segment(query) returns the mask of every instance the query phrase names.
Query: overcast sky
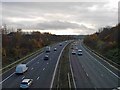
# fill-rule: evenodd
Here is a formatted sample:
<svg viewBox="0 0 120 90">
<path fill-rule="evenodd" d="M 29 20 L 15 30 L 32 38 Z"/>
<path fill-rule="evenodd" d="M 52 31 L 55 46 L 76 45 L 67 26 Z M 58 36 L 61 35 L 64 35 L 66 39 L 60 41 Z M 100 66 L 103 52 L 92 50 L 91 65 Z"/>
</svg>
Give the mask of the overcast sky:
<svg viewBox="0 0 120 90">
<path fill-rule="evenodd" d="M 84 34 L 90 34 L 96 32 L 100 27 L 109 26 L 113 26 L 117 24 L 118 22 L 118 1 L 120 0 L 105 0 L 101 2 L 78 2 L 15 2 L 15 0 L 6 0 L 3 2 L 2 0 L 2 22 L 3 24 L 7 24 L 9 27 L 20 28 L 27 30 L 29 29 L 36 30 L 40 30 L 41 32 L 48 31 L 55 34 L 77 34 L 75 35 Z"/>
</svg>

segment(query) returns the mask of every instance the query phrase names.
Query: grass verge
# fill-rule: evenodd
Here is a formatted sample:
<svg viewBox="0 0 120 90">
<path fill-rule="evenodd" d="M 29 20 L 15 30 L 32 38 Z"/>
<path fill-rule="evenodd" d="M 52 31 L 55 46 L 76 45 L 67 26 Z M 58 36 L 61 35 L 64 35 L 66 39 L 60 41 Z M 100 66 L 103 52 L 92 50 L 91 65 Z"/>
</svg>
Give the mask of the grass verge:
<svg viewBox="0 0 120 90">
<path fill-rule="evenodd" d="M 68 54 L 70 45 L 69 43 L 64 50 L 60 59 L 57 69 L 54 81 L 53 86 L 53 88 L 59 89 L 64 88 L 74 88 L 74 86 L 71 72 L 70 67 L 69 56 L 69 52 Z"/>
<path fill-rule="evenodd" d="M 31 53 L 20 59 L 4 67 L 3 66 L 1 70 L 0 68 L 0 74 L 4 73 L 8 71 L 13 68 L 20 63 L 22 63 L 28 60 L 29 59 L 31 59 L 35 57 L 41 53 L 43 52 L 45 47 L 44 47 L 40 49 L 39 49 L 34 52 Z M 48 46 L 50 46 L 50 47 L 58 43 L 54 43 Z"/>
<path fill-rule="evenodd" d="M 0 70 L 1 73 L 0 74 L 1 74 L 11 69 L 12 68 L 14 68 L 17 64 L 22 63 L 31 58 L 33 58 L 39 54 L 42 53 L 43 49 L 44 48 L 40 49 L 32 53 L 31 53 L 24 57 L 6 66 L 1 69 Z"/>
<path fill-rule="evenodd" d="M 117 69 L 115 70 L 120 70 L 120 65 L 116 63 L 102 55 L 97 52 L 98 51 L 93 50 L 88 46 L 84 43 L 83 42 L 84 46 L 85 48 L 86 46 L 86 50 L 87 49 L 100 57 L 104 60 L 108 62 L 108 63 L 112 65 Z"/>
</svg>

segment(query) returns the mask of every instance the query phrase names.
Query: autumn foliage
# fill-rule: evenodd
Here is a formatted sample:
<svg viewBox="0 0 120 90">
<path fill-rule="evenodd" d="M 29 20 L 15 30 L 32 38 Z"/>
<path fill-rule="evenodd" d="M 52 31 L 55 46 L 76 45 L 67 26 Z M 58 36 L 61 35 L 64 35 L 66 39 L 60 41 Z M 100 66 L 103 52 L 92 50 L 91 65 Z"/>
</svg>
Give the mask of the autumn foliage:
<svg viewBox="0 0 120 90">
<path fill-rule="evenodd" d="M 72 38 L 71 36 L 67 36 L 61 35 L 62 36 L 58 35 L 55 35 L 48 33 L 33 32 L 31 33 L 24 33 L 20 30 L 17 30 L 17 32 L 5 33 L 2 34 L 2 62 L 3 66 L 7 65 L 17 60 L 18 60 L 23 57 L 30 53 L 35 51 L 45 46 L 58 42 L 70 39 Z"/>
<path fill-rule="evenodd" d="M 114 27 L 105 27 L 99 30 L 99 32 L 97 32 L 91 35 L 86 36 L 84 40 L 84 43 L 88 46 L 94 50 L 98 52 L 104 56 L 117 63 L 120 64 L 120 56 L 119 58 L 120 52 L 120 39 L 119 35 L 120 29 L 120 24 L 119 24 Z"/>
</svg>

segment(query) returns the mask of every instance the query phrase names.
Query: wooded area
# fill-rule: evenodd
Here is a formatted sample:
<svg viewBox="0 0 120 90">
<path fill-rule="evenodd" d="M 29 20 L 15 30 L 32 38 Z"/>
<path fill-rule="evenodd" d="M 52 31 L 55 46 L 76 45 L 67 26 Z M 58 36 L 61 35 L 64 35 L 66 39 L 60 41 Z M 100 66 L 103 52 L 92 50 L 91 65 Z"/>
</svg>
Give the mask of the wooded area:
<svg viewBox="0 0 120 90">
<path fill-rule="evenodd" d="M 99 32 L 97 32 L 91 35 L 86 36 L 84 40 L 84 43 L 88 46 L 102 55 L 106 57 L 114 62 L 118 63 L 119 65 L 120 63 L 120 56 L 119 58 L 120 52 L 120 35 L 119 37 L 120 29 L 120 24 L 119 24 L 114 27 L 106 27 L 99 29 Z"/>
<path fill-rule="evenodd" d="M 60 42 L 66 40 L 72 39 L 72 36 L 56 35 L 51 34 L 46 32 L 47 33 L 41 33 L 37 31 L 38 32 L 26 33 L 22 32 L 22 30 L 20 29 L 18 29 L 17 32 L 3 33 L 6 31 L 2 32 L 2 60 L 3 68 L 6 64 L 7 65 L 14 62 L 14 61 L 18 60 L 23 57 L 45 46 L 55 43 Z"/>
</svg>

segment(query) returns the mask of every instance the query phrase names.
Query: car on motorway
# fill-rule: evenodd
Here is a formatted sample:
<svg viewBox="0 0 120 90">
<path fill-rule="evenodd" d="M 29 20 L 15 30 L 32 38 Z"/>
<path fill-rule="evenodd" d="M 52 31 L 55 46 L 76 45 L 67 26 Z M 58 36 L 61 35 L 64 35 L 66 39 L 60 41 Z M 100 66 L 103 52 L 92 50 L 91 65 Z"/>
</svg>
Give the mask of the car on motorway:
<svg viewBox="0 0 120 90">
<path fill-rule="evenodd" d="M 82 52 L 81 48 L 80 50 L 79 48 L 78 52 Z"/>
<path fill-rule="evenodd" d="M 82 52 L 79 52 L 78 55 L 82 55 Z"/>
<path fill-rule="evenodd" d="M 77 46 L 77 44 L 74 44 L 74 46 Z"/>
<path fill-rule="evenodd" d="M 48 45 L 45 50 L 46 53 L 50 52 L 50 47 Z"/>
<path fill-rule="evenodd" d="M 25 64 L 20 64 L 16 66 L 16 68 L 15 73 L 18 74 L 22 74 L 28 70 L 28 66 Z"/>
<path fill-rule="evenodd" d="M 47 55 L 45 55 L 44 58 L 44 60 L 49 60 L 49 56 Z"/>
<path fill-rule="evenodd" d="M 57 51 L 57 48 L 54 48 L 54 51 Z"/>
<path fill-rule="evenodd" d="M 114 87 L 116 88 L 112 88 L 112 90 L 120 90 L 120 87 Z"/>
<path fill-rule="evenodd" d="M 59 46 L 62 46 L 62 43 L 60 43 Z"/>
<path fill-rule="evenodd" d="M 73 50 L 72 53 L 74 55 L 77 53 Z"/>
<path fill-rule="evenodd" d="M 23 79 L 21 83 L 20 84 L 20 88 L 23 89 L 27 89 L 32 85 L 33 81 L 33 79 Z"/>
<path fill-rule="evenodd" d="M 78 50 L 78 47 L 75 47 L 76 50 Z"/>
</svg>

